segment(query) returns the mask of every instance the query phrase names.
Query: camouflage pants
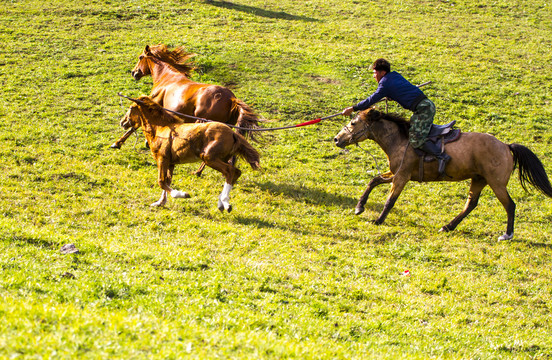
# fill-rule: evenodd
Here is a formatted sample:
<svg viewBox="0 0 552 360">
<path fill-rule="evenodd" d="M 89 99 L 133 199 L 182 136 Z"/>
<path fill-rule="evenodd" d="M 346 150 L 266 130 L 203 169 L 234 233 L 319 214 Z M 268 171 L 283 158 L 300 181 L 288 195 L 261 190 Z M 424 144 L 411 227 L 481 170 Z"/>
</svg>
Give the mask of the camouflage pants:
<svg viewBox="0 0 552 360">
<path fill-rule="evenodd" d="M 430 130 L 435 115 L 436 109 L 434 103 L 428 99 L 423 99 L 417 106 L 410 120 L 409 141 L 414 148 L 418 148 L 422 146 L 425 142 Z"/>
</svg>

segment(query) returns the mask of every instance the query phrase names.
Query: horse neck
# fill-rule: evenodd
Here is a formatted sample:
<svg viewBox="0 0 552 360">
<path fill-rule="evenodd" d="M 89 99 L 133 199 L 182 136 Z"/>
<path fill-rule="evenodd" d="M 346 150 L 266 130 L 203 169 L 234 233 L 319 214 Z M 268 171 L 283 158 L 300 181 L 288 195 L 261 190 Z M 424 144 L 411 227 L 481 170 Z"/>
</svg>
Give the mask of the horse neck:
<svg viewBox="0 0 552 360">
<path fill-rule="evenodd" d="M 182 81 L 187 82 L 191 81 L 186 75 L 174 69 L 167 64 L 161 61 L 155 61 L 151 60 L 149 65 L 152 78 L 153 79 L 154 87 L 161 85 L 178 81 Z"/>
<path fill-rule="evenodd" d="M 374 140 L 382 149 L 387 155 L 389 159 L 392 159 L 394 155 L 399 153 L 399 149 L 404 147 L 404 144 L 408 142 L 408 139 L 403 137 L 399 130 L 399 126 L 391 121 L 385 120 L 381 120 L 372 124 L 372 132 L 374 136 Z"/>
<path fill-rule="evenodd" d="M 151 137 L 152 139 L 156 137 L 157 131 L 159 128 L 164 126 L 160 121 L 156 120 L 152 120 L 150 119 L 154 117 L 152 116 L 148 116 L 151 114 L 148 114 L 147 110 L 141 108 L 141 126 L 143 130 L 147 137 Z"/>
</svg>

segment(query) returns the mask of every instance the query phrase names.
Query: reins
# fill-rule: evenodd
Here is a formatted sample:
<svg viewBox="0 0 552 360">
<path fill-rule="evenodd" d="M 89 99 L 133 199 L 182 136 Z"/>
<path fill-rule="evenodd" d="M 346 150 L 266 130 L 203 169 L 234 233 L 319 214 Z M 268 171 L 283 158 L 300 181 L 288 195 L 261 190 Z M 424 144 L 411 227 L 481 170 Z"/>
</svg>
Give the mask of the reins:
<svg viewBox="0 0 552 360">
<path fill-rule="evenodd" d="M 369 151 L 360 146 L 357 140 L 361 136 L 368 132 L 371 126 L 372 125 L 367 125 L 364 121 L 364 128 L 354 133 L 349 130 L 346 125 L 342 128 L 351 135 L 352 140 L 358 148 L 359 148 L 370 155 L 374 161 L 379 176 L 381 176 L 381 172 L 379 168 L 377 160 L 373 154 Z M 400 171 L 404 162 L 405 156 L 406 158 L 406 153 L 410 145 L 410 142 L 407 142 L 407 146 L 406 146 L 398 169 L 390 179 L 394 178 L 396 174 Z M 388 111 L 388 98 L 384 98 L 377 102 L 385 101 L 385 108 L 386 114 Z M 427 85 L 432 83 L 432 81 L 428 81 L 423 83 L 415 86 L 419 88 Z M 355 139 L 356 135 L 358 137 Z"/>
</svg>

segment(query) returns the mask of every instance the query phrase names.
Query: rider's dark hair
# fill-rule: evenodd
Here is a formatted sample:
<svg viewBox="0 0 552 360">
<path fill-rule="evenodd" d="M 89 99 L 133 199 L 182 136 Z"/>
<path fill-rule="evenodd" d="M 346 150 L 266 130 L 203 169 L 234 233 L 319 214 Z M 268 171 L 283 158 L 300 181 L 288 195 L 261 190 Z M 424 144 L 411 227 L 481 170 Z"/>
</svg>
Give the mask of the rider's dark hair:
<svg viewBox="0 0 552 360">
<path fill-rule="evenodd" d="M 377 71 L 381 71 L 390 72 L 391 65 L 390 64 L 388 61 L 382 58 L 375 60 L 374 63 L 372 65 L 372 69 Z"/>
</svg>

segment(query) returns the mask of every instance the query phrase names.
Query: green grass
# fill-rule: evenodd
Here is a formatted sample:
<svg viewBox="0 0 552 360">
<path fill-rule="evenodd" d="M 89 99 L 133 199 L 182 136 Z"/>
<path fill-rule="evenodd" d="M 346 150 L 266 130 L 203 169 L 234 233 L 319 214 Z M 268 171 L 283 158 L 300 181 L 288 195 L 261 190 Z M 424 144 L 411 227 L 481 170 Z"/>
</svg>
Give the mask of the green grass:
<svg viewBox="0 0 552 360">
<path fill-rule="evenodd" d="M 364 214 L 354 217 L 353 207 L 376 170 L 371 157 L 355 147 L 345 153 L 333 146 L 332 138 L 347 120 L 342 118 L 301 129 L 273 133 L 260 145 L 262 171 L 255 172 L 241 164 L 243 175 L 232 193 L 233 213 L 219 213 L 215 202 L 224 182 L 221 175 L 207 169 L 199 179 L 189 175 L 199 164 L 176 167 L 175 186 L 192 194 L 191 200 L 170 200 L 163 210 L 148 207 L 160 196 L 156 167 L 141 138 L 131 138 L 119 152 L 107 147 L 123 133 L 117 123 L 130 103 L 117 96 L 118 91 L 130 96 L 150 93 L 151 77 L 135 82 L 129 74 L 145 44 L 183 45 L 197 54 L 195 80 L 226 85 L 274 126 L 294 124 L 337 112 L 368 95 L 376 87 L 368 67 L 376 57 L 385 57 L 413 83 L 433 82 L 423 90 L 437 103 L 437 123 L 455 120 L 464 131 L 490 132 L 506 143 L 515 142 L 531 147 L 552 175 L 552 12 L 548 3 L 497 1 L 486 4 L 473 1 L 215 1 L 83 1 L 1 1 L 0 16 L 0 141 L 0 358 L 234 358 L 361 359 L 494 358 L 552 358 L 552 259 L 552 201 L 535 192 L 526 194 L 514 174 L 508 190 L 517 204 L 515 239 L 504 243 L 496 240 L 505 230 L 506 214 L 489 188 L 485 190 L 477 209 L 451 234 L 437 231 L 463 208 L 469 183 L 441 184 L 409 183 L 383 226 L 371 224 L 383 207 L 389 187 L 382 186 L 373 191 Z M 375 155 L 382 170 L 386 170 L 384 155 L 373 142 L 362 145 Z M 59 249 L 73 242 L 81 252 L 64 256 Z"/>
</svg>

